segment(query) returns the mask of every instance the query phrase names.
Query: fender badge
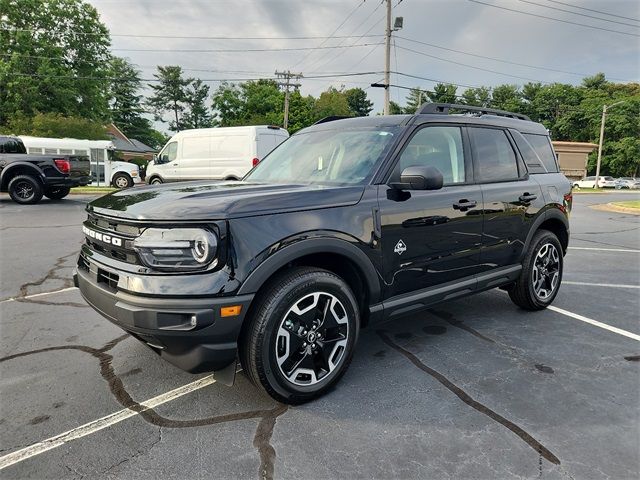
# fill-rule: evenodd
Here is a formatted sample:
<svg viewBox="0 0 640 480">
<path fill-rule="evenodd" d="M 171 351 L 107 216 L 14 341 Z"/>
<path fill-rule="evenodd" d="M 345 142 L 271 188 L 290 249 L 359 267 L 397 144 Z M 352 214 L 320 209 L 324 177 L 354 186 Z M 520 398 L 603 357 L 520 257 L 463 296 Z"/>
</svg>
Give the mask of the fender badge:
<svg viewBox="0 0 640 480">
<path fill-rule="evenodd" d="M 406 244 L 400 239 L 394 248 L 394 252 L 400 255 L 406 251 L 407 249 Z"/>
</svg>

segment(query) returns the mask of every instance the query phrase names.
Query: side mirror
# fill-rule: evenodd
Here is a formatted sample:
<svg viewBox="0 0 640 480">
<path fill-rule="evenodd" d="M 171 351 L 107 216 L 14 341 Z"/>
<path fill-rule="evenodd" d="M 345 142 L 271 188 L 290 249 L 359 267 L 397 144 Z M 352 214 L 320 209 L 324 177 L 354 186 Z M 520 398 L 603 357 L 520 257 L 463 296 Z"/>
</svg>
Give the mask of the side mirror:
<svg viewBox="0 0 640 480">
<path fill-rule="evenodd" d="M 430 166 L 412 166 L 404 169 L 401 174 L 400 183 L 391 185 L 395 188 L 417 190 L 437 190 L 443 188 L 443 175 L 436 167 Z"/>
</svg>

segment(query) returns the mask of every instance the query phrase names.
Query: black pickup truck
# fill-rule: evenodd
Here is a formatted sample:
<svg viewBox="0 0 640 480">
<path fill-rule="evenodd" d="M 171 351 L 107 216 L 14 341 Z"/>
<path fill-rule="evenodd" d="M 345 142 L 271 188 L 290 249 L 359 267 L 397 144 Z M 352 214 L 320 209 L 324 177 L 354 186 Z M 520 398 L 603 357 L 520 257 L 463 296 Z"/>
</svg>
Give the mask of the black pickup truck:
<svg viewBox="0 0 640 480">
<path fill-rule="evenodd" d="M 8 192 L 13 201 L 22 204 L 34 204 L 39 202 L 43 195 L 54 200 L 59 200 L 68 195 L 72 187 L 83 186 L 91 183 L 90 166 L 90 159 L 85 156 L 61 155 L 29 155 L 22 141 L 18 137 L 0 136 L 0 192 Z"/>
</svg>

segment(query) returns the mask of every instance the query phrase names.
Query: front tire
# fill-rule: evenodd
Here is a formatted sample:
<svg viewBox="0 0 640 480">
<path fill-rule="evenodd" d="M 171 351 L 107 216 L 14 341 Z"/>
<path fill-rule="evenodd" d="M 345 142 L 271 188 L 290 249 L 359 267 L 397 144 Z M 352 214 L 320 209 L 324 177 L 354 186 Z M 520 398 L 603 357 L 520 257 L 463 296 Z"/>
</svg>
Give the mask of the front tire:
<svg viewBox="0 0 640 480">
<path fill-rule="evenodd" d="M 563 266 L 563 249 L 556 235 L 548 230 L 539 230 L 534 234 L 528 251 L 525 256 L 520 277 L 508 291 L 512 301 L 521 308 L 532 311 L 541 310 L 549 306 L 556 297 L 562 280 Z"/>
<path fill-rule="evenodd" d="M 48 198 L 52 200 L 60 200 L 66 197 L 70 192 L 70 187 L 51 187 L 44 190 L 44 195 Z"/>
<path fill-rule="evenodd" d="M 117 188 L 122 189 L 129 188 L 133 186 L 133 180 L 128 174 L 124 173 L 117 173 L 112 180 L 112 185 Z"/>
<path fill-rule="evenodd" d="M 297 267 L 284 272 L 273 280 L 268 290 L 256 298 L 257 302 L 240 343 L 240 357 L 243 368 L 250 380 L 278 401 L 290 404 L 300 404 L 321 396 L 337 382 L 346 371 L 351 361 L 360 325 L 359 311 L 355 297 L 344 280 L 331 272 L 317 268 Z"/>
<path fill-rule="evenodd" d="M 17 175 L 9 181 L 8 188 L 8 193 L 13 201 L 19 204 L 36 204 L 42 199 L 43 193 L 43 187 L 38 179 L 30 175 Z"/>
<path fill-rule="evenodd" d="M 154 177 L 150 180 L 149 184 L 152 185 L 159 185 L 163 183 L 162 179 L 159 177 Z"/>
</svg>

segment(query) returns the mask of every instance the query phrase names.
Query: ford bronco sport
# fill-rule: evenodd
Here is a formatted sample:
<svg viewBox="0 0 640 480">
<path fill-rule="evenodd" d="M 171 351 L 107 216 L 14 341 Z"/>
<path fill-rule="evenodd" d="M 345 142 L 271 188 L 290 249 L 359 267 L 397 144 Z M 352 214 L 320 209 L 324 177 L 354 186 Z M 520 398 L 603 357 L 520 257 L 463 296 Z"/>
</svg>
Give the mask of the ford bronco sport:
<svg viewBox="0 0 640 480">
<path fill-rule="evenodd" d="M 89 305 L 173 364 L 190 372 L 218 371 L 216 376 L 226 383 L 233 382 L 238 358 L 249 379 L 279 401 L 298 404 L 323 394 L 344 374 L 352 357 L 360 328 L 413 313 L 439 302 L 499 287 L 507 291 L 516 305 L 529 311 L 546 308 L 558 293 L 569 236 L 568 218 L 572 201 L 570 182 L 561 174 L 546 129 L 525 116 L 497 110 L 445 104 L 427 104 L 416 114 L 324 120 L 299 132 L 279 146 L 239 182 L 198 182 L 147 187 L 113 193 L 90 203 L 83 229 L 86 240 L 79 256 L 75 281 Z"/>
</svg>

